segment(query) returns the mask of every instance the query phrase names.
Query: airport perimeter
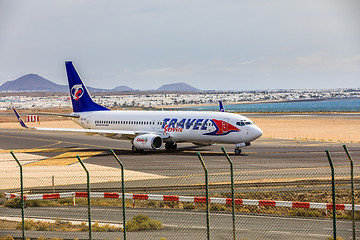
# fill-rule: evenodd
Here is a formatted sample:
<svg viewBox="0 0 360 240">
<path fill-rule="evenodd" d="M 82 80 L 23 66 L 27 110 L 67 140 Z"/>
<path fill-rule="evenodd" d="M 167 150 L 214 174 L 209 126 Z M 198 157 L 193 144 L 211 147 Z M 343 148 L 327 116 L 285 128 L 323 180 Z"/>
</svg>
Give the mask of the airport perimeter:
<svg viewBox="0 0 360 240">
<path fill-rule="evenodd" d="M 141 214 L 153 220 L 154 226 L 148 230 L 126 231 L 127 239 L 208 239 L 233 239 L 233 222 L 230 165 L 220 146 L 213 146 L 202 148 L 194 147 L 190 144 L 180 144 L 179 151 L 168 153 L 164 151 L 133 154 L 129 149 L 129 143 L 110 140 L 98 137 L 87 137 L 70 134 L 55 135 L 34 132 L 33 136 L 22 130 L 1 130 L 0 134 L 10 136 L 2 140 L 1 163 L 4 170 L 0 178 L 2 198 L 0 236 L 21 237 L 21 208 L 12 208 L 19 203 L 20 185 L 20 176 L 19 167 L 10 153 L 11 149 L 22 165 L 25 202 L 28 206 L 23 210 L 26 223 L 25 238 L 54 237 L 66 239 L 89 239 L 89 231 L 87 227 L 89 206 L 87 198 L 86 173 L 76 157 L 79 156 L 88 170 L 90 183 L 92 235 L 92 239 L 124 239 L 123 224 L 122 178 L 121 167 L 110 151 L 112 148 L 125 167 L 124 179 L 126 222 Z M 234 213 L 236 239 L 327 239 L 333 235 L 331 171 L 325 149 L 329 149 L 334 163 L 335 175 L 337 235 L 344 239 L 353 239 L 353 234 L 351 217 L 350 165 L 342 144 L 335 142 L 303 141 L 296 140 L 263 138 L 257 141 L 240 156 L 232 155 L 232 145 L 224 145 L 234 165 Z M 346 144 L 354 161 L 355 205 L 355 234 L 359 239 L 360 221 L 359 207 L 360 203 L 360 144 L 356 143 Z M 199 151 L 208 170 L 209 221 L 207 224 L 207 210 L 205 174 L 198 156 Z M 69 231 L 70 226 L 81 226 L 76 230 Z"/>
</svg>

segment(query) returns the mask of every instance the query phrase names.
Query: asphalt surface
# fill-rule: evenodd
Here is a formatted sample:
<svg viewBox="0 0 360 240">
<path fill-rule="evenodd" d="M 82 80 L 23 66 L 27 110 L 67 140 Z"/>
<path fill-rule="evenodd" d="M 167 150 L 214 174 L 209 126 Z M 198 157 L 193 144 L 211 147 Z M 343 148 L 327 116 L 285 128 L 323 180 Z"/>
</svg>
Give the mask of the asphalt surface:
<svg viewBox="0 0 360 240">
<path fill-rule="evenodd" d="M 235 181 L 253 181 L 265 179 L 294 179 L 306 177 L 329 177 L 330 170 L 325 150 L 329 148 L 335 167 L 337 168 L 336 175 L 341 176 L 349 176 L 349 161 L 343 149 L 342 143 L 331 142 L 302 141 L 282 139 L 269 139 L 261 138 L 252 143 L 250 147 L 243 148 L 243 152 L 240 156 L 233 154 L 234 145 L 218 145 L 203 147 L 198 147 L 190 143 L 178 144 L 178 148 L 175 152 L 159 151 L 146 151 L 142 153 L 131 153 L 131 141 L 119 141 L 97 136 L 86 136 L 82 134 L 56 133 L 47 133 L 28 130 L 22 130 L 0 129 L 0 145 L 4 153 L 19 149 L 26 149 L 29 153 L 33 150 L 36 155 L 52 158 L 63 152 L 71 151 L 94 152 L 98 154 L 84 160 L 84 162 L 106 167 L 121 168 L 109 151 L 113 149 L 122 161 L 126 169 L 169 177 L 167 178 L 168 185 L 179 184 L 195 184 L 203 182 L 203 170 L 196 153 L 201 153 L 209 171 L 210 183 L 229 182 L 230 175 L 229 164 L 220 148 L 224 147 L 228 152 L 234 164 Z M 347 146 L 355 162 L 355 176 L 360 175 L 359 164 L 356 160 L 360 158 L 360 144 L 350 142 Z M 160 184 L 158 180 L 153 184 Z"/>
<path fill-rule="evenodd" d="M 0 129 L 0 144 L 3 154 L 12 150 L 24 149 L 46 158 L 52 158 L 64 152 L 74 150 L 88 152 L 102 152 L 84 159 L 84 162 L 102 167 L 119 168 L 118 164 L 108 150 L 113 148 L 127 170 L 159 175 L 165 177 L 160 179 L 133 181 L 126 181 L 126 187 L 149 187 L 160 186 L 169 187 L 161 190 L 151 189 L 143 193 L 182 195 L 189 195 L 204 196 L 204 189 L 176 189 L 176 186 L 192 186 L 204 183 L 203 169 L 197 156 L 198 151 L 202 154 L 209 171 L 209 179 L 211 184 L 230 183 L 229 165 L 220 148 L 225 147 L 234 163 L 234 178 L 236 183 L 281 182 L 272 186 L 239 186 L 235 192 L 248 191 L 294 191 L 293 187 L 281 183 L 303 179 L 330 179 L 330 171 L 325 149 L 329 149 L 334 163 L 337 178 L 349 177 L 349 163 L 341 143 L 333 142 L 302 141 L 283 139 L 269 139 L 261 138 L 253 143 L 250 147 L 244 148 L 241 155 L 233 154 L 233 145 L 219 145 L 203 147 L 198 147 L 188 143 L 180 144 L 175 152 L 157 151 L 146 151 L 142 153 L 131 153 L 131 142 L 114 140 L 98 136 L 87 136 L 80 134 L 58 133 L 48 133 L 24 130 Z M 323 219 L 289 218 L 259 215 L 237 215 L 237 231 L 244 239 L 324 239 L 331 234 L 331 221 Z M 159 231 L 150 231 L 145 234 L 146 238 L 155 239 L 162 237 L 169 239 L 206 239 L 206 224 L 203 212 L 147 209 L 129 209 L 129 217 L 136 213 L 145 213 L 163 221 L 165 228 Z M 60 218 L 67 219 L 77 218 L 82 220 L 86 219 L 86 210 L 75 207 L 57 209 L 27 209 L 26 216 L 40 218 L 52 217 L 50 213 L 58 213 Z M 216 213 L 211 218 L 213 239 L 231 239 L 231 215 Z M 93 220 L 108 222 L 117 222 L 121 217 L 120 209 L 94 207 Z M 360 144 L 350 142 L 347 146 L 355 162 L 355 178 L 360 177 Z M 106 171 L 103 182 L 92 185 L 92 189 L 120 191 L 120 184 L 106 181 Z M 351 221 L 340 221 L 339 227 L 340 235 L 347 240 L 351 234 Z M 57 185 L 56 189 L 66 188 L 71 189 L 85 189 L 85 184 L 73 184 L 71 185 Z M 18 214 L 9 209 L 0 208 L 2 216 L 22 216 Z M 210 193 L 230 192 L 227 187 L 213 188 Z M 311 185 L 299 187 L 296 191 L 303 191 L 315 187 Z M 142 233 L 132 233 L 132 239 L 141 239 Z M 0 236 L 5 236 L 12 231 L 1 230 Z M 329 189 L 329 184 L 321 184 L 320 188 Z M 10 192 L 18 191 L 18 188 L 5 189 Z M 98 238 L 116 238 L 103 235 Z M 358 180 L 355 189 L 360 189 Z M 122 232 L 115 236 L 122 237 Z M 14 177 L 14 182 L 19 179 Z M 34 236 L 40 232 L 34 232 Z"/>
<path fill-rule="evenodd" d="M 236 233 L 239 239 L 279 239 L 283 240 L 294 239 L 325 239 L 332 234 L 332 223 L 331 219 L 323 219 L 295 217 L 277 217 L 266 215 L 246 215 L 236 214 Z M 185 210 L 143 209 L 137 209 L 127 208 L 127 218 L 129 219 L 140 213 L 145 214 L 151 218 L 159 220 L 163 222 L 163 229 L 152 231 L 128 232 L 127 239 L 159 239 L 164 236 L 167 239 L 206 239 L 206 213 L 202 211 Z M 41 219 L 61 219 L 61 221 L 78 221 L 87 222 L 87 207 L 70 206 L 68 207 L 52 207 L 30 208 L 25 210 L 26 217 L 36 220 Z M 230 213 L 218 213 L 212 212 L 210 216 L 210 233 L 211 239 L 232 239 L 232 218 Z M 111 207 L 96 207 L 92 206 L 92 220 L 105 223 L 116 224 L 122 224 L 122 209 Z M 26 231 L 27 236 L 46 236 L 47 238 L 54 237 L 87 239 L 88 232 L 44 232 Z M 338 235 L 345 239 L 350 239 L 352 232 L 351 221 L 338 220 Z M 93 232 L 94 239 L 115 239 L 124 237 L 122 232 L 115 232 L 105 233 Z M 17 216 L 19 213 L 19 209 L 6 209 L 0 208 L 1 216 Z M 12 234 L 12 236 L 21 236 L 21 231 L 1 230 L 0 235 Z M 358 221 L 356 227 L 360 230 L 360 224 Z M 358 229 L 357 234 L 360 234 Z"/>
</svg>

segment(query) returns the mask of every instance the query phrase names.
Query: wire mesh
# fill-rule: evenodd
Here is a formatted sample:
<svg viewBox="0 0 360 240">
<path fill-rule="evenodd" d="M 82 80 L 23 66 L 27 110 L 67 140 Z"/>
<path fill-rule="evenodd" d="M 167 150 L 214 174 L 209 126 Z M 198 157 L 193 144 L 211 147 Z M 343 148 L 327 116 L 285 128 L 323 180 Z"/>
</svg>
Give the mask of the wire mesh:
<svg viewBox="0 0 360 240">
<path fill-rule="evenodd" d="M 317 142 L 300 142 L 285 140 L 276 140 L 277 147 L 263 139 L 257 144 L 262 148 L 251 147 L 241 156 L 232 154 L 230 146 L 226 146 L 234 163 L 236 239 L 326 239 L 332 236 L 332 211 L 326 203 L 331 203 L 331 191 L 330 170 L 325 153 L 320 150 Z M 120 150 L 115 151 L 125 166 L 125 178 L 127 233 L 127 239 L 206 239 L 206 215 L 204 171 L 196 155 L 197 149 L 187 151 L 182 150 L 174 153 L 162 153 L 149 152 L 134 154 L 125 154 Z M 25 216 L 26 220 L 26 237 L 37 238 L 41 236 L 46 238 L 81 239 L 88 239 L 86 185 L 86 174 L 76 159 L 73 163 L 48 167 L 45 163 L 49 156 L 43 157 L 29 153 L 15 153 L 24 167 L 24 187 L 26 196 L 49 194 L 44 198 L 53 198 L 52 193 L 72 193 L 62 198 L 39 200 L 26 200 Z M 124 239 L 123 232 L 121 189 L 121 174 L 120 167 L 108 150 L 100 150 L 90 158 L 85 158 L 84 162 L 90 173 L 91 207 L 93 239 Z M 219 146 L 206 148 L 201 152 L 209 172 L 210 216 L 210 239 L 233 239 L 231 207 L 230 174 L 230 167 Z M 340 144 L 329 144 L 335 167 L 336 189 L 336 200 L 338 204 L 351 204 L 349 163 Z M 0 236 L 20 236 L 19 223 L 21 215 L 17 199 L 6 199 L 2 197 Z M 1 192 L 18 193 L 20 187 L 19 168 L 10 155 L 2 154 L 1 159 L 3 167 L 0 184 Z M 347 210 L 337 210 L 338 226 L 338 235 L 344 239 L 351 239 L 351 212 Z M 360 165 L 354 161 L 356 204 L 360 204 L 359 185 Z M 355 161 L 359 159 L 358 145 L 348 147 Z M 359 230 L 360 211 L 356 211 L 356 225 Z M 64 153 L 54 153 L 52 157 L 60 155 Z M 84 150 L 85 156 L 89 152 Z M 307 150 L 310 154 L 304 154 Z"/>
</svg>

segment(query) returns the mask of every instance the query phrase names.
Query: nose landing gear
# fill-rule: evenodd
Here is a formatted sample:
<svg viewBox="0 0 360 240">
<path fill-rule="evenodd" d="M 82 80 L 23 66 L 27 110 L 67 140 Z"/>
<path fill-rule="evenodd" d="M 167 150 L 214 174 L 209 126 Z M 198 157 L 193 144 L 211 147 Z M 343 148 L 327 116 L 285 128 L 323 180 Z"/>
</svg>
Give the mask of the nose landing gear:
<svg viewBox="0 0 360 240">
<path fill-rule="evenodd" d="M 247 143 L 239 143 L 235 145 L 235 149 L 234 152 L 236 155 L 240 155 L 242 151 L 241 148 L 242 147 L 250 146 L 250 142 L 245 142 Z"/>
</svg>

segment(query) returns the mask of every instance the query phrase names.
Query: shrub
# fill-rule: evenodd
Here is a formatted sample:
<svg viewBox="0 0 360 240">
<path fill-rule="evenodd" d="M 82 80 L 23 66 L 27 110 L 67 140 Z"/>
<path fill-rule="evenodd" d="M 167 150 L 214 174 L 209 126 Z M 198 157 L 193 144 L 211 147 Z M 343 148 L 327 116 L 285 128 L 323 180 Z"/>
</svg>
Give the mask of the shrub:
<svg viewBox="0 0 360 240">
<path fill-rule="evenodd" d="M 14 240 L 14 238 L 10 236 L 6 236 L 8 237 L 0 237 L 0 240 Z"/>
<path fill-rule="evenodd" d="M 93 224 L 92 225 L 92 230 L 95 232 L 105 232 L 109 226 L 110 225 L 100 226 L 98 222 L 97 221 Z"/>
<path fill-rule="evenodd" d="M 79 231 L 88 231 L 89 229 L 89 227 L 85 224 L 87 223 L 81 223 L 81 225 L 79 227 Z"/>
<path fill-rule="evenodd" d="M 138 231 L 143 230 L 160 229 L 162 228 L 162 224 L 161 221 L 153 219 L 151 219 L 147 216 L 143 214 L 140 214 L 133 217 L 133 218 L 126 223 L 126 227 L 127 231 Z"/>
<path fill-rule="evenodd" d="M 185 202 L 187 203 L 183 203 L 183 209 L 194 209 L 194 204 L 192 203 Z"/>
<path fill-rule="evenodd" d="M 226 205 L 225 207 L 223 204 L 211 204 L 210 206 L 210 210 L 213 211 L 227 211 Z"/>
<path fill-rule="evenodd" d="M 322 213 L 321 212 L 317 210 L 301 209 L 289 209 L 288 214 L 291 216 L 309 217 L 321 217 L 322 215 Z"/>
<path fill-rule="evenodd" d="M 335 238 L 338 240 L 344 240 L 344 239 L 338 236 Z M 334 240 L 334 237 L 329 237 L 325 240 Z"/>
<path fill-rule="evenodd" d="M 28 207 L 37 207 L 49 205 L 49 202 L 51 201 L 46 200 L 48 201 L 40 200 L 29 200 L 25 202 L 25 206 Z"/>
<path fill-rule="evenodd" d="M 33 230 L 33 227 L 32 226 L 36 223 L 32 220 L 25 220 L 24 224 L 25 230 Z M 17 226 L 16 227 L 17 230 L 21 230 L 22 228 L 22 222 L 19 222 Z"/>
<path fill-rule="evenodd" d="M 51 203 L 50 201 L 37 200 L 28 200 L 24 202 L 24 206 L 25 208 L 30 207 L 36 207 L 49 205 L 49 201 Z M 12 199 L 6 200 L 3 204 L 3 206 L 13 208 L 21 208 L 22 203 L 21 202 L 21 198 L 14 198 L 16 199 Z"/>
<path fill-rule="evenodd" d="M 73 199 L 71 198 L 62 198 L 64 199 L 59 199 L 58 201 L 60 205 L 73 205 Z"/>
<path fill-rule="evenodd" d="M 19 198 L 15 198 L 17 199 L 10 199 L 4 202 L 3 206 L 13 208 L 21 208 L 21 199 Z M 25 205 L 26 207 L 26 203 L 25 201 Z"/>
</svg>

